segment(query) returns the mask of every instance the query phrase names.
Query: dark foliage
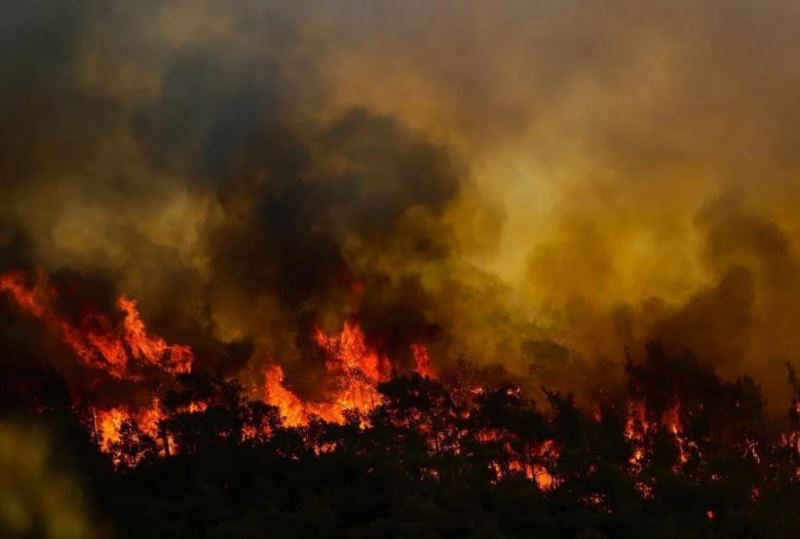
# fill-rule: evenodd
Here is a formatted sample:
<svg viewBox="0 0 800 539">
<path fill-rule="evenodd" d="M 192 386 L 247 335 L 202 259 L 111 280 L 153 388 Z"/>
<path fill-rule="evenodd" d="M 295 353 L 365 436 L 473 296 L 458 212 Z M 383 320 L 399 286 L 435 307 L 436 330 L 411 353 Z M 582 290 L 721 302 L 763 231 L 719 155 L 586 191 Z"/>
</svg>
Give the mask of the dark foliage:
<svg viewBox="0 0 800 539">
<path fill-rule="evenodd" d="M 136 422 L 126 421 L 106 457 L 91 442 L 93 432 L 85 427 L 87 411 L 67 402 L 65 396 L 36 400 L 36 413 L 50 423 L 63 443 L 63 459 L 82 471 L 99 513 L 110 520 L 119 538 L 323 537 L 372 538 L 414 537 L 697 538 L 800 538 L 800 523 L 795 517 L 800 495 L 796 398 L 791 405 L 790 418 L 783 427 L 766 419 L 759 389 L 750 377 L 728 383 L 691 357 L 675 358 L 653 345 L 645 362 L 627 365 L 630 399 L 624 403 L 600 403 L 593 411 L 580 411 L 570 395 L 545 389 L 542 409 L 514 386 L 448 388 L 437 381 L 417 375 L 395 378 L 379 387 L 384 401 L 366 417 L 351 412 L 343 425 L 314 420 L 304 427 L 285 427 L 277 407 L 247 401 L 235 383 L 196 375 L 180 377 L 161 397 L 163 416 L 157 436 L 145 433 Z M 51 372 L 40 390 L 61 391 Z M 800 387 L 792 368 L 788 379 L 795 389 Z M 191 409 L 194 402 L 205 402 L 203 409 Z"/>
</svg>

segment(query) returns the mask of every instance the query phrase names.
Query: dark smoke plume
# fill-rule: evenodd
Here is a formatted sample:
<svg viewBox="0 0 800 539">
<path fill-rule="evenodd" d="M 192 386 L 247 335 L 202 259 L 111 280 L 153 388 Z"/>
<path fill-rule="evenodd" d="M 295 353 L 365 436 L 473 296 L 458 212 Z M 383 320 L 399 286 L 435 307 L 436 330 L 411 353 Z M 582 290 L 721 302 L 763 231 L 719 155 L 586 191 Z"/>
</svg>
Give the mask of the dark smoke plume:
<svg viewBox="0 0 800 539">
<path fill-rule="evenodd" d="M 48 274 L 60 293 L 57 308 L 69 318 L 88 306 L 115 315 L 114 301 L 121 293 L 137 299 L 147 325 L 171 342 L 185 343 L 195 350 L 197 368 L 256 381 L 265 362 L 282 362 L 297 391 L 310 396 L 322 382 L 322 358 L 310 341 L 314 327 L 336 333 L 345 321 L 358 318 L 371 345 L 407 366 L 410 344 L 423 341 L 440 367 L 466 358 L 525 379 L 530 390 L 544 383 L 575 389 L 590 384 L 627 349 L 640 356 L 648 340 L 659 339 L 670 353 L 688 350 L 730 376 L 753 371 L 772 395 L 785 390 L 782 366 L 798 349 L 800 278 L 797 259 L 799 142 L 797 8 L 792 2 L 655 2 L 647 7 L 625 0 L 597 7 L 580 2 L 357 2 L 181 1 L 9 0 L 0 18 L 0 269 Z M 41 355 L 20 336 L 42 332 L 2 302 L 4 362 L 24 364 Z M 73 368 L 56 342 L 50 356 L 61 371 Z"/>
</svg>

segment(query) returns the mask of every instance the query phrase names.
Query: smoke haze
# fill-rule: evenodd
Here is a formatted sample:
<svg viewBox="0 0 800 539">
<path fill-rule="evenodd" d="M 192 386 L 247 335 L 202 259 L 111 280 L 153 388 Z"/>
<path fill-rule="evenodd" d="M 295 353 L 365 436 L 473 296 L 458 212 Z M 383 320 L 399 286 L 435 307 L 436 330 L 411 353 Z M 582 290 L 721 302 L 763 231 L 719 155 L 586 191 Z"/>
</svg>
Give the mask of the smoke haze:
<svg viewBox="0 0 800 539">
<path fill-rule="evenodd" d="M 800 191 L 797 25 L 800 6 L 786 0 L 640 3 L 624 0 L 589 5 L 578 1 L 294 2 L 235 0 L 108 2 L 89 0 L 9 0 L 0 19 L 0 270 L 44 271 L 57 283 L 67 312 L 83 301 L 110 312 L 119 293 L 136 298 L 147 323 L 170 341 L 192 345 L 200 368 L 251 378 L 267 362 L 281 362 L 299 393 L 313 394 L 325 370 L 309 341 L 315 325 L 336 332 L 349 317 L 358 317 L 370 342 L 402 364 L 411 364 L 410 343 L 425 342 L 435 363 L 445 367 L 463 357 L 484 365 L 498 364 L 532 388 L 544 384 L 576 388 L 593 382 L 604 357 L 620 365 L 626 348 L 636 357 L 651 338 L 678 353 L 690 351 L 728 377 L 751 371 L 773 396 L 788 394 L 783 363 L 794 360 L 800 342 L 800 263 L 797 259 Z"/>
</svg>

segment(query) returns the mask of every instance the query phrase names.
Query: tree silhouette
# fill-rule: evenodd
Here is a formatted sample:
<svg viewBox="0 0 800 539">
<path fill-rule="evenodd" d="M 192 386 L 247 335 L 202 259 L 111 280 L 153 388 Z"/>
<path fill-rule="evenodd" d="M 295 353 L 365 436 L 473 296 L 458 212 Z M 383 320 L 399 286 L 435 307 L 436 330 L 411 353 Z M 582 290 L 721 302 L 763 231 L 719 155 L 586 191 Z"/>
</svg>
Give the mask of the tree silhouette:
<svg viewBox="0 0 800 539">
<path fill-rule="evenodd" d="M 61 442 L 60 458 L 79 469 L 98 511 L 112 523 L 118 537 L 554 537 L 684 537 L 779 538 L 800 536 L 800 524 L 793 516 L 800 499 L 800 388 L 793 368 L 788 368 L 788 380 L 794 395 L 784 424 L 768 416 L 760 389 L 751 377 L 725 381 L 692 355 L 672 356 L 655 344 L 640 361 L 627 360 L 625 397 L 596 403 L 585 409 L 570 394 L 553 388 L 530 394 L 513 385 L 497 383 L 483 387 L 463 378 L 457 386 L 417 375 L 395 377 L 379 386 L 380 403 L 368 414 L 348 410 L 340 423 L 312 417 L 304 426 L 285 426 L 279 408 L 249 399 L 235 382 L 208 375 L 181 375 L 158 393 L 159 422 L 146 428 L 133 419 L 125 420 L 103 454 L 92 439 L 91 405 L 66 403 L 57 377 L 47 382 L 53 398 L 18 398 L 25 390 L 4 401 L 17 414 L 27 414 L 47 423 Z M 28 372 L 21 380 L 38 380 Z"/>
</svg>

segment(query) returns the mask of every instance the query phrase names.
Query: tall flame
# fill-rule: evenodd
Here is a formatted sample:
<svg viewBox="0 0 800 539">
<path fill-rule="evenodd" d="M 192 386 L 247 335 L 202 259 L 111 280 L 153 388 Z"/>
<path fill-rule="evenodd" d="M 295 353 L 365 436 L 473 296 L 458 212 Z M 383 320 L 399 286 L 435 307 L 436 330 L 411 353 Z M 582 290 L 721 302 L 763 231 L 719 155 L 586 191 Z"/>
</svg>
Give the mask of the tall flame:
<svg viewBox="0 0 800 539">
<path fill-rule="evenodd" d="M 346 322 L 338 335 L 326 335 L 319 327 L 313 332 L 314 341 L 326 355 L 325 369 L 335 382 L 334 392 L 321 402 L 305 402 L 284 385 L 284 374 L 280 365 L 271 365 L 266 368 L 265 401 L 278 407 L 289 426 L 305 425 L 313 415 L 327 421 L 342 423 L 345 419 L 344 411 L 353 410 L 365 415 L 381 403 L 381 396 L 377 388 L 378 384 L 389 379 L 391 362 L 389 358 L 381 355 L 368 344 L 360 326 L 354 322 Z M 435 377 L 425 345 L 415 344 L 410 347 L 415 361 L 415 371 L 424 376 Z"/>
<path fill-rule="evenodd" d="M 57 334 L 83 364 L 104 371 L 115 379 L 138 379 L 138 375 L 131 371 L 131 366 L 148 365 L 172 374 L 192 372 L 193 354 L 188 346 L 168 344 L 163 338 L 149 334 L 139 315 L 136 302 L 122 295 L 117 301 L 117 308 L 125 315 L 120 324 L 113 324 L 108 316 L 90 311 L 82 313 L 76 325 L 54 310 L 53 302 L 56 296 L 55 290 L 41 274 L 34 286 L 28 286 L 25 274 L 20 272 L 11 272 L 0 275 L 0 291 L 6 291 L 22 309 L 40 320 Z"/>
<path fill-rule="evenodd" d="M 661 415 L 660 422 L 649 419 L 646 405 L 639 401 L 631 401 L 628 405 L 628 413 L 624 430 L 625 437 L 631 445 L 632 453 L 629 462 L 634 469 L 639 469 L 644 461 L 647 449 L 645 443 L 648 435 L 659 427 L 665 428 L 673 438 L 678 452 L 678 460 L 675 471 L 677 472 L 680 466 L 687 463 L 690 457 L 690 450 L 697 451 L 697 446 L 686 437 L 681 421 L 680 413 L 681 407 L 679 401 Z"/>
</svg>

